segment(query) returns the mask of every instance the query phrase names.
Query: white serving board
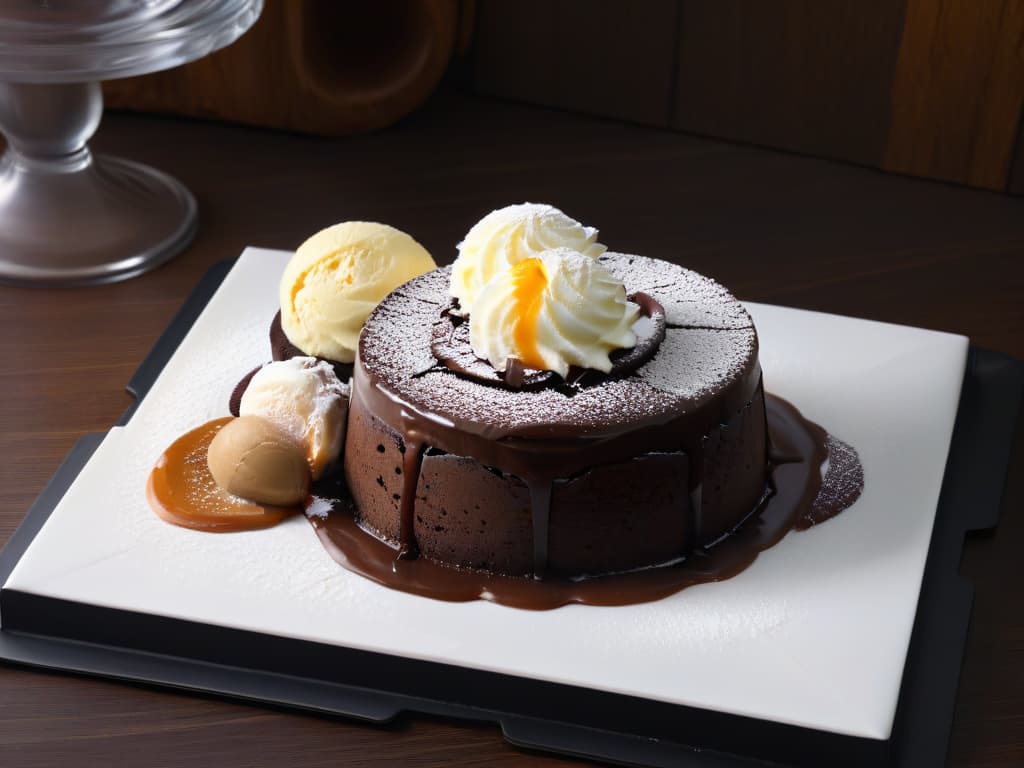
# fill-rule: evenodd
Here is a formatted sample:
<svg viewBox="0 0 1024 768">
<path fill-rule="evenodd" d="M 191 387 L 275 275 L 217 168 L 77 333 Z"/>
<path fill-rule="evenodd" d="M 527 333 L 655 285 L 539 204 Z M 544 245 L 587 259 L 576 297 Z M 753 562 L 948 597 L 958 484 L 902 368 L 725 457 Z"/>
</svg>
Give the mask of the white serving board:
<svg viewBox="0 0 1024 768">
<path fill-rule="evenodd" d="M 793 401 L 807 415 L 859 450 L 865 467 L 866 491 L 853 508 L 816 529 L 792 533 L 731 581 L 695 586 L 661 601 L 625 607 L 568 606 L 545 612 L 524 611 L 483 602 L 445 603 L 390 590 L 342 569 L 325 554 L 308 522 L 298 517 L 270 530 L 210 535 L 167 525 L 150 512 L 143 490 L 154 460 L 181 432 L 226 413 L 228 396 L 241 375 L 269 358 L 268 325 L 277 308 L 277 280 L 291 253 L 248 248 L 231 271 L 126 426 L 112 429 L 10 575 L 5 587 L 43 596 L 552 681 L 875 739 L 889 738 L 963 377 L 969 341 L 961 336 L 765 305 L 747 304 L 759 331 L 766 389 Z"/>
</svg>

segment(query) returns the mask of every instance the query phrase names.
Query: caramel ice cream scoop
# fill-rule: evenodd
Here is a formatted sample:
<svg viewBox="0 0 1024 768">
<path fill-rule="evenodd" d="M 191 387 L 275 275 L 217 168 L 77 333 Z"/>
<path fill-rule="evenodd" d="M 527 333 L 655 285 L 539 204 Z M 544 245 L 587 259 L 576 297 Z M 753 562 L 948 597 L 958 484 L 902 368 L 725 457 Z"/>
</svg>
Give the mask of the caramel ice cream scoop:
<svg viewBox="0 0 1024 768">
<path fill-rule="evenodd" d="M 303 450 L 292 437 L 263 418 L 247 415 L 230 421 L 218 432 L 210 444 L 207 456 L 208 467 L 217 485 L 234 495 L 260 503 L 278 506 L 289 506 L 302 502 L 308 492 L 310 477 L 309 467 Z"/>
</svg>

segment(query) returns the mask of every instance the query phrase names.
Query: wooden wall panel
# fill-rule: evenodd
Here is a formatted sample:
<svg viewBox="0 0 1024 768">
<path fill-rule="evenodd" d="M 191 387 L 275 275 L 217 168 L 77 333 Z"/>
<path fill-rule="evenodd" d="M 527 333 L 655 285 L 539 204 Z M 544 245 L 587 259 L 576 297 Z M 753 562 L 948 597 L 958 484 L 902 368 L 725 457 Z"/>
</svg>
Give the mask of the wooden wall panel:
<svg viewBox="0 0 1024 768">
<path fill-rule="evenodd" d="M 1024 0 L 660 0 L 654 3 L 572 0 L 511 2 L 480 0 L 475 81 L 479 90 L 535 103 L 566 107 L 656 125 L 669 125 L 680 130 L 846 160 L 903 173 L 1024 194 L 1024 130 L 1020 129 L 1024 89 Z M 670 95 L 667 108 L 661 101 L 667 87 Z M 674 14 L 674 34 L 666 34 Z"/>
<path fill-rule="evenodd" d="M 1022 113 L 1019 123 L 1012 162 L 1010 168 L 1010 172 L 1009 181 L 1007 189 L 1011 194 L 1020 195 L 1024 195 L 1024 113 Z"/>
<path fill-rule="evenodd" d="M 785 0 L 750 2 L 743 0 L 682 0 L 674 126 L 682 130 L 877 165 L 883 160 L 889 127 L 889 95 L 903 27 L 904 5 L 902 0 Z"/>
<path fill-rule="evenodd" d="M 342 135 L 380 128 L 396 121 L 423 103 L 438 84 L 459 44 L 460 24 L 472 15 L 472 3 L 465 0 L 390 0 L 266 0 L 262 14 L 254 26 L 233 45 L 188 65 L 136 78 L 110 81 L 104 84 L 105 99 L 111 107 L 183 114 L 327 135 Z"/>
<path fill-rule="evenodd" d="M 1024 94 L 1024 3 L 1020 0 L 908 0 L 906 21 L 892 92 L 892 117 L 884 163 L 885 169 L 1000 190 L 1006 189 Z"/>
<path fill-rule="evenodd" d="M 1018 139 L 1024 93 L 1024 0 L 479 0 L 267 0 L 262 19 L 237 44 L 193 64 L 145 77 L 105 83 L 111 106 L 186 114 L 334 135 L 369 130 L 391 124 L 424 101 L 440 80 L 451 57 L 465 47 L 468 29 L 476 32 L 469 78 L 481 92 L 518 100 L 860 163 L 902 173 L 1024 194 L 1024 139 Z"/>
<path fill-rule="evenodd" d="M 480 92 L 533 103 L 566 108 L 654 125 L 668 126 L 672 85 L 678 9 L 676 0 L 647 0 L 625 3 L 614 0 L 520 0 L 516 2 L 492 2 L 480 2 L 477 11 L 477 33 L 473 81 Z"/>
</svg>

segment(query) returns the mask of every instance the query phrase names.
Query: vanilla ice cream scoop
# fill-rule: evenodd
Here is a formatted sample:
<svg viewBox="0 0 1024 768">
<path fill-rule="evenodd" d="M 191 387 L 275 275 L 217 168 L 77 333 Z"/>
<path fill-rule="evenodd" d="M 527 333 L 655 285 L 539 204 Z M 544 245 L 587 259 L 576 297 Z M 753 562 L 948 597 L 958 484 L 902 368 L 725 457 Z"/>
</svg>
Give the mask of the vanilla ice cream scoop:
<svg viewBox="0 0 1024 768">
<path fill-rule="evenodd" d="M 352 363 L 363 322 L 375 306 L 396 287 L 436 267 L 432 256 L 410 236 L 390 226 L 368 222 L 345 222 L 322 230 L 305 241 L 285 268 L 279 287 L 282 329 L 289 340 L 305 354 L 344 363 Z"/>
<path fill-rule="evenodd" d="M 569 248 L 592 258 L 598 258 L 607 248 L 597 241 L 598 230 L 581 224 L 553 206 L 542 204 L 524 203 L 509 206 L 493 211 L 472 227 L 458 247 L 459 255 L 452 267 L 450 294 L 459 300 L 461 314 L 471 315 L 478 295 L 494 278 L 522 261 L 554 248 Z"/>
<path fill-rule="evenodd" d="M 330 364 L 311 357 L 295 357 L 288 360 L 269 363 L 254 374 L 241 398 L 239 410 L 240 416 L 257 416 L 267 420 L 295 440 L 303 450 L 313 479 L 317 479 L 341 455 L 347 416 L 348 386 L 340 382 Z"/>
</svg>

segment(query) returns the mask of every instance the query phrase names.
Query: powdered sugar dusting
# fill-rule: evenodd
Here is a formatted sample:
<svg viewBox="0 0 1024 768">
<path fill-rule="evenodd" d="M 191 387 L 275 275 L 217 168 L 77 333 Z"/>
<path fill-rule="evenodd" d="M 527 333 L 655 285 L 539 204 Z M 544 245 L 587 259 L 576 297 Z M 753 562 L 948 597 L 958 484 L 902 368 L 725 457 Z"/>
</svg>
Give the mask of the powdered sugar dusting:
<svg viewBox="0 0 1024 768">
<path fill-rule="evenodd" d="M 410 377 L 417 376 L 435 365 L 436 361 L 431 352 L 431 328 L 440 318 L 440 312 L 448 303 L 449 266 L 423 275 L 397 289 L 378 305 L 365 322 L 359 345 L 359 356 L 367 368 L 383 374 L 387 383 L 396 384 Z"/>
<path fill-rule="evenodd" d="M 669 329 L 656 357 L 637 371 L 637 376 L 657 390 L 683 398 L 696 400 L 719 389 L 726 383 L 733 381 L 744 372 L 758 349 L 754 329 L 721 330 L 689 329 Z"/>
<path fill-rule="evenodd" d="M 428 403 L 431 410 L 458 418 L 485 424 L 496 433 L 542 431 L 547 425 L 577 425 L 597 435 L 607 426 L 620 423 L 624 420 L 647 420 L 663 413 L 668 418 L 677 412 L 672 408 L 675 398 L 667 397 L 634 378 L 606 382 L 583 390 L 573 397 L 554 389 L 531 391 L 516 391 L 487 386 L 458 376 L 447 371 L 435 371 L 403 383 L 396 389 L 403 398 L 415 403 Z"/>
<path fill-rule="evenodd" d="M 756 364 L 756 334 L 745 311 L 719 284 L 685 269 L 642 257 L 612 254 L 605 265 L 620 271 L 629 291 L 641 290 L 675 302 L 678 319 L 700 320 L 701 325 L 716 321 L 721 330 L 672 328 L 650 362 L 628 377 L 569 392 L 551 387 L 537 391 L 515 391 L 476 382 L 439 367 L 430 351 L 432 326 L 441 320 L 440 312 L 448 303 L 449 268 L 440 269 L 414 279 L 391 294 L 366 319 L 358 353 L 364 367 L 404 401 L 427 412 L 465 422 L 479 423 L 496 434 L 535 434 L 552 425 L 578 425 L 596 436 L 626 421 L 667 420 L 725 389 Z"/>
<path fill-rule="evenodd" d="M 856 449 L 848 444 L 829 434 L 826 443 L 828 452 L 827 465 L 820 489 L 809 512 L 797 523 L 797 529 L 805 529 L 825 521 L 851 506 L 860 496 L 864 488 L 864 470 Z"/>
<path fill-rule="evenodd" d="M 641 291 L 653 296 L 665 309 L 668 326 L 692 328 L 727 329 L 753 328 L 753 322 L 743 306 L 720 284 L 710 278 L 672 263 L 642 256 L 608 252 L 601 256 L 599 261 L 625 284 L 629 293 Z"/>
</svg>

